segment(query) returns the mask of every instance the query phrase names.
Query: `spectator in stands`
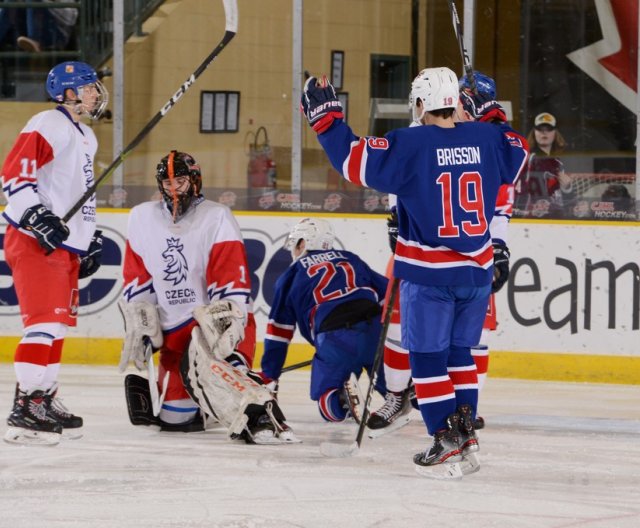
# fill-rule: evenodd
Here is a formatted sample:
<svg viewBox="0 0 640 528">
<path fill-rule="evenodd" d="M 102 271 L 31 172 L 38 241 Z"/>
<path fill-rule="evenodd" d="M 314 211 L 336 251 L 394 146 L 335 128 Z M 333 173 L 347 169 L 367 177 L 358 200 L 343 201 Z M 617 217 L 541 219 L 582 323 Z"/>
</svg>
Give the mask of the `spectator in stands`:
<svg viewBox="0 0 640 528">
<path fill-rule="evenodd" d="M 564 150 L 567 143 L 557 127 L 557 120 L 551 113 L 543 112 L 534 118 L 534 127 L 530 132 L 527 139 L 531 148 L 528 164 L 528 172 L 517 181 L 515 188 L 515 201 L 514 216 L 539 217 L 549 216 L 563 217 L 565 208 L 571 205 L 575 198 L 571 176 L 566 173 L 562 162 L 558 157 Z"/>
<path fill-rule="evenodd" d="M 3 46 L 9 43 L 14 44 L 17 38 L 22 32 L 26 31 L 25 14 L 25 10 L 21 8 L 0 8 L 0 46 Z M 6 0 L 0 0 L 0 6 L 4 1 Z"/>
<path fill-rule="evenodd" d="M 39 52 L 45 49 L 53 49 L 64 50 L 69 43 L 78 15 L 78 9 L 67 7 L 53 7 L 49 8 L 26 8 L 24 14 L 26 31 L 17 37 L 16 44 L 20 49 L 30 52 Z M 42 2 L 52 4 L 63 0 L 40 0 Z"/>
</svg>

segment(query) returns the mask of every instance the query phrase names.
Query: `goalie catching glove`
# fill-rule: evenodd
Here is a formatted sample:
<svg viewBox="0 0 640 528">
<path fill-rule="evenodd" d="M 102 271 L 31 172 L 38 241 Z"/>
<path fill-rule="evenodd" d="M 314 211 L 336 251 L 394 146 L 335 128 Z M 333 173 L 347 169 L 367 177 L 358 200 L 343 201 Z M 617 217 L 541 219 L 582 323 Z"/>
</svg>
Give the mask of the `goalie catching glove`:
<svg viewBox="0 0 640 528">
<path fill-rule="evenodd" d="M 200 306 L 194 309 L 193 314 L 207 342 L 210 356 L 222 361 L 235 352 L 235 347 L 244 337 L 244 327 L 245 315 L 243 311 L 234 301 L 226 300 L 217 300 L 206 306 Z"/>
<path fill-rule="evenodd" d="M 315 77 L 309 77 L 305 83 L 301 100 L 301 110 L 304 114 L 309 122 L 310 126 L 319 134 L 323 133 L 333 124 L 334 120 L 344 118 L 342 106 L 335 92 L 334 87 L 330 84 L 325 75 L 319 83 Z"/>
<path fill-rule="evenodd" d="M 492 293 L 498 292 L 504 285 L 508 279 L 510 270 L 509 265 L 510 253 L 508 248 L 505 244 L 494 242 L 493 244 L 494 260 L 494 277 L 492 285 Z"/>
<path fill-rule="evenodd" d="M 148 339 L 150 344 L 157 349 L 161 347 L 163 343 L 162 331 L 156 306 L 148 302 L 142 301 L 127 303 L 122 297 L 117 303 L 124 319 L 125 327 L 125 338 L 118 370 L 123 373 L 131 360 L 138 370 L 143 370 L 145 362 L 146 342 Z"/>
</svg>

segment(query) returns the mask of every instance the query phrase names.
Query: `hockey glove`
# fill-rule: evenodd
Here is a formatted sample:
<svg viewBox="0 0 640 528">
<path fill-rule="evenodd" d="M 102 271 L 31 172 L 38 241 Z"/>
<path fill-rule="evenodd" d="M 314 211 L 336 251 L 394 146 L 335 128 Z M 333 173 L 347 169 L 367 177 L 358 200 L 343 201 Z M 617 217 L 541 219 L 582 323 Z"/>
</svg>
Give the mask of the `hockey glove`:
<svg viewBox="0 0 640 528">
<path fill-rule="evenodd" d="M 243 310 L 232 300 L 217 300 L 206 306 L 201 306 L 194 309 L 194 316 L 200 327 L 211 352 L 216 359 L 223 360 L 235 352 L 235 348 L 244 337 L 244 324 L 245 316 Z"/>
<path fill-rule="evenodd" d="M 319 134 L 325 132 L 332 124 L 337 119 L 344 119 L 343 110 L 340 102 L 336 95 L 334 88 L 328 81 L 324 75 L 319 84 L 317 79 L 311 76 L 305 83 L 301 100 L 301 110 L 304 114 L 309 122 L 310 126 Z"/>
<path fill-rule="evenodd" d="M 61 246 L 64 241 L 68 238 L 70 232 L 68 228 L 62 220 L 51 211 L 41 204 L 38 204 L 26 209 L 19 223 L 20 227 L 34 234 L 40 246 L 46 250 L 48 254 Z"/>
<path fill-rule="evenodd" d="M 510 255 L 508 247 L 502 243 L 494 242 L 493 244 L 494 260 L 494 277 L 492 285 L 492 293 L 496 293 L 503 287 L 507 280 L 509 275 L 509 263 Z"/>
<path fill-rule="evenodd" d="M 503 123 L 507 121 L 506 115 L 502 106 L 497 101 L 493 100 L 487 95 L 482 93 L 474 94 L 469 89 L 465 89 L 460 92 L 460 100 L 465 111 L 477 121 L 486 122 L 492 122 Z"/>
<path fill-rule="evenodd" d="M 393 253 L 395 253 L 398 235 L 398 218 L 395 206 L 391 211 L 390 215 L 387 220 L 388 234 L 388 239 L 390 248 Z"/>
<path fill-rule="evenodd" d="M 100 268 L 102 257 L 103 241 L 102 230 L 96 230 L 93 236 L 86 254 L 81 258 L 80 263 L 79 278 L 82 279 L 92 275 Z"/>
</svg>

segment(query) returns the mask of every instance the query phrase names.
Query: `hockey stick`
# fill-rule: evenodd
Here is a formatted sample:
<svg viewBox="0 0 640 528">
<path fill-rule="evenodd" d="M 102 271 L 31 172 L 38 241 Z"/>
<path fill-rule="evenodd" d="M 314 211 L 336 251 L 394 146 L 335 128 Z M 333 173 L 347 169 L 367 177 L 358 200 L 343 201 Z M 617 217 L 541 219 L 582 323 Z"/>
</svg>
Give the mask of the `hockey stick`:
<svg viewBox="0 0 640 528">
<path fill-rule="evenodd" d="M 344 458 L 352 456 L 358 453 L 361 445 L 369 415 L 369 409 L 378 372 L 382 363 L 384 352 L 384 346 L 399 286 L 399 279 L 394 277 L 392 284 L 390 296 L 375 354 L 368 390 L 364 404 L 362 415 L 355 441 L 348 445 L 329 442 L 324 442 L 320 444 L 320 451 L 325 456 L 335 458 Z"/>
<path fill-rule="evenodd" d="M 455 4 L 454 0 L 448 0 L 448 3 L 454 29 L 459 46 L 464 69 L 469 85 L 473 93 L 477 95 L 478 92 L 469 55 L 464 45 L 462 29 Z"/>
<path fill-rule="evenodd" d="M 284 373 L 302 368 L 303 368 L 312 364 L 312 360 L 308 360 L 301 362 L 285 367 L 281 370 L 281 373 Z"/>
<path fill-rule="evenodd" d="M 202 63 L 180 87 L 130 143 L 120 153 L 86 191 L 71 209 L 62 218 L 63 222 L 68 222 L 70 218 L 74 216 L 83 205 L 95 192 L 100 183 L 114 172 L 126 158 L 173 107 L 181 98 L 233 38 L 237 31 L 238 18 L 237 13 L 237 0 L 222 0 L 224 5 L 225 19 L 226 23 L 224 36 L 220 42 Z"/>
</svg>

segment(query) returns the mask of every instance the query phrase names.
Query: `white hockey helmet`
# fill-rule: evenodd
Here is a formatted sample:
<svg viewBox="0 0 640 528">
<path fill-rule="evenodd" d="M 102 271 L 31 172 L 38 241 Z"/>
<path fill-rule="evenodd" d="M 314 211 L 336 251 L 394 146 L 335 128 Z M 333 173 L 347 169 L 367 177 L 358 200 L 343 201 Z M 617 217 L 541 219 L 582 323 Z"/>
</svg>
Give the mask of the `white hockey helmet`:
<svg viewBox="0 0 640 528">
<path fill-rule="evenodd" d="M 332 249 L 335 236 L 331 225 L 328 221 L 317 218 L 305 218 L 295 225 L 291 230 L 284 244 L 284 248 L 290 251 L 294 260 L 297 259 L 293 252 L 301 239 L 305 240 L 305 247 L 306 251 L 315 250 L 325 250 Z"/>
<path fill-rule="evenodd" d="M 455 109 L 458 103 L 459 91 L 458 80 L 455 74 L 451 69 L 444 67 L 423 69 L 414 80 L 411 86 L 410 103 L 413 119 L 418 122 L 427 111 L 449 108 Z M 418 101 L 422 102 L 421 109 L 417 107 Z"/>
</svg>

